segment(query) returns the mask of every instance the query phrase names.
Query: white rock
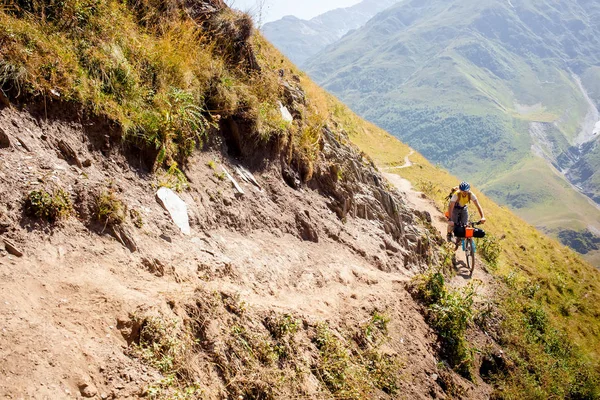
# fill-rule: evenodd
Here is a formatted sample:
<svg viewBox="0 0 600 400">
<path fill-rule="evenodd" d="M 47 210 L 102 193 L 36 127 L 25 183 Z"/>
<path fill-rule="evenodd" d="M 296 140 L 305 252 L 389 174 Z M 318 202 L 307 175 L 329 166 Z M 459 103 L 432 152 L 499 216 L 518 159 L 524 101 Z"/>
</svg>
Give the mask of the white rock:
<svg viewBox="0 0 600 400">
<path fill-rule="evenodd" d="M 227 170 L 226 170 L 224 166 L 221 166 L 221 167 L 223 171 L 231 182 L 238 194 L 243 195 L 245 194 L 243 189 Z"/>
<path fill-rule="evenodd" d="M 181 230 L 186 235 L 190 235 L 191 231 L 189 223 L 189 219 L 187 211 L 187 205 L 178 195 L 169 188 L 162 187 L 157 191 L 156 195 L 159 202 L 170 214 L 174 222 Z"/>
<path fill-rule="evenodd" d="M 282 117 L 285 121 L 290 123 L 293 122 L 293 117 L 287 108 L 280 102 L 279 103 L 280 109 Z"/>
</svg>

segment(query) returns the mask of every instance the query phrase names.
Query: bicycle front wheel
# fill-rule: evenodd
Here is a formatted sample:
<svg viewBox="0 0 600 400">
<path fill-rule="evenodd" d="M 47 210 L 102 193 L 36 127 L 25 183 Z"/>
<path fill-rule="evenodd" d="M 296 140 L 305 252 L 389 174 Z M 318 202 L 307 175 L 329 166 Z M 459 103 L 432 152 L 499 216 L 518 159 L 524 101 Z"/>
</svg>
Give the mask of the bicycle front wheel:
<svg viewBox="0 0 600 400">
<path fill-rule="evenodd" d="M 475 266 L 475 251 L 473 243 L 473 240 L 470 238 L 466 240 L 465 247 L 465 253 L 467 266 L 470 272 L 470 276 L 472 276 Z"/>
</svg>

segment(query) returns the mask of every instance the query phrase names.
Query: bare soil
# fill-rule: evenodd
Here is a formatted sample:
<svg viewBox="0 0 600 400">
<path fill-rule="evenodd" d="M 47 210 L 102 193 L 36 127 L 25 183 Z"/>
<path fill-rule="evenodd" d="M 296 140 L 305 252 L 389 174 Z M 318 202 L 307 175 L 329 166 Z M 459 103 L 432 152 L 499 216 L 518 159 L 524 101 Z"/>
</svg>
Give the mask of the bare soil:
<svg viewBox="0 0 600 400">
<path fill-rule="evenodd" d="M 278 162 L 251 169 L 261 189 L 236 177 L 246 193 L 241 197 L 213 165 L 224 166 L 232 173 L 239 162 L 217 147 L 196 154 L 185 170 L 191 188 L 179 194 L 188 205 L 192 235 L 183 235 L 154 197 L 163 177 L 149 174 L 135 158 L 112 140 L 111 133 L 78 118 L 47 119 L 42 115 L 9 107 L 0 110 L 0 127 L 10 140 L 10 146 L 0 149 L 0 233 L 23 252 L 22 258 L 1 250 L 0 261 L 0 397 L 16 399 L 137 398 L 148 397 L 148 388 L 162 379 L 161 372 L 131 354 L 131 337 L 127 325 L 134 315 L 158 314 L 173 318 L 181 317 L 184 304 L 198 300 L 198 292 L 238 295 L 253 315 L 259 316 L 272 311 L 290 313 L 305 321 L 305 327 L 323 320 L 342 331 L 362 327 L 376 309 L 390 316 L 388 351 L 402 358 L 399 395 L 391 396 L 383 393 L 376 398 L 487 398 L 492 390 L 478 378 L 474 384 L 454 374 L 449 378 L 459 389 L 460 396 L 446 394 L 441 384 L 436 336 L 423 319 L 421 306 L 412 299 L 406 286 L 412 277 L 428 267 L 412 248 L 391 239 L 378 219 L 352 217 L 341 221 L 328 205 L 330 199 L 309 188 L 294 190 L 283 181 Z M 93 218 L 93 193 L 109 188 L 134 212 L 124 226 L 137 248 L 133 253 Z M 24 210 L 24 199 L 31 190 L 62 188 L 72 196 L 76 214 L 53 225 L 27 216 Z M 197 368 L 205 394 L 200 398 L 228 398 L 227 389 L 214 364 L 200 356 Z M 436 209 L 395 175 L 387 175 L 402 193 L 402 209 L 411 214 L 413 209 L 430 212 L 437 228 L 443 229 Z M 330 398 L 311 376 L 304 384 L 297 398 Z M 490 278 L 478 267 L 473 278 L 486 283 Z M 469 281 L 459 272 L 452 283 L 458 286 Z M 58 142 L 66 142 L 75 154 L 67 155 Z M 134 227 L 134 215 L 141 215 L 141 227 Z M 423 229 L 415 224 L 404 235 Z"/>
</svg>

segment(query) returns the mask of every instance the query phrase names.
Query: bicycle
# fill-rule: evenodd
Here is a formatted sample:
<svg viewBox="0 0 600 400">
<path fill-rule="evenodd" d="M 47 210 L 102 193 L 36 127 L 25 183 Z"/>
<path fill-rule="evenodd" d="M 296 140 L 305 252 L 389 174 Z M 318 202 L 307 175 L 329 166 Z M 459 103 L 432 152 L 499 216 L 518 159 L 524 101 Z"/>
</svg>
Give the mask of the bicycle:
<svg viewBox="0 0 600 400">
<path fill-rule="evenodd" d="M 476 246 L 473 235 L 474 229 L 477 226 L 482 224 L 481 220 L 476 222 L 470 222 L 465 226 L 459 226 L 458 228 L 464 227 L 465 231 L 465 236 L 463 237 L 455 236 L 456 240 L 455 245 L 455 251 L 458 249 L 459 245 L 458 239 L 460 239 L 460 245 L 462 245 L 462 249 L 465 253 L 465 255 L 467 266 L 470 272 L 469 276 L 471 277 L 474 271 L 475 265 L 475 260 Z"/>
</svg>

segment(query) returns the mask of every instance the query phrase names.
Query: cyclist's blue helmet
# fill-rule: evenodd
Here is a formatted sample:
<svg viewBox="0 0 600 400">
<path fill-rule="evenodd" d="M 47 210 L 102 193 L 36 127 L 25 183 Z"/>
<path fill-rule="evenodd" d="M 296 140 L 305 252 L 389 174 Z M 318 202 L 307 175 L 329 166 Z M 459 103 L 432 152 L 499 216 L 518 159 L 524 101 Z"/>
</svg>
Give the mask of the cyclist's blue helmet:
<svg viewBox="0 0 600 400">
<path fill-rule="evenodd" d="M 469 191 L 470 189 L 470 184 L 464 181 L 461 184 L 460 182 L 459 189 L 462 191 Z"/>
</svg>

